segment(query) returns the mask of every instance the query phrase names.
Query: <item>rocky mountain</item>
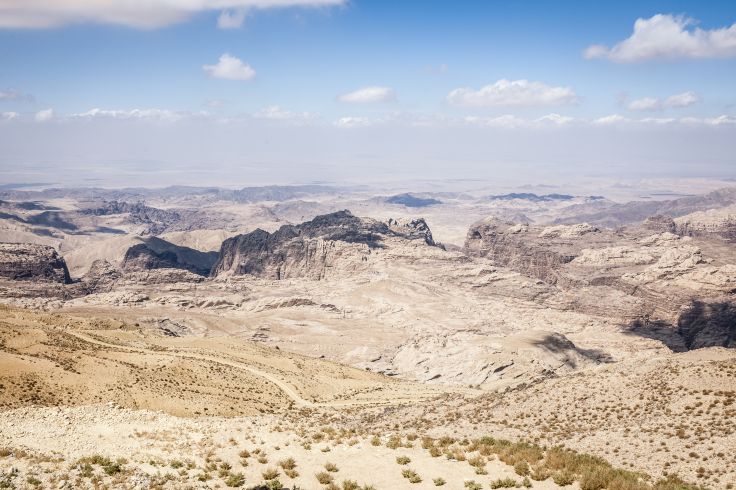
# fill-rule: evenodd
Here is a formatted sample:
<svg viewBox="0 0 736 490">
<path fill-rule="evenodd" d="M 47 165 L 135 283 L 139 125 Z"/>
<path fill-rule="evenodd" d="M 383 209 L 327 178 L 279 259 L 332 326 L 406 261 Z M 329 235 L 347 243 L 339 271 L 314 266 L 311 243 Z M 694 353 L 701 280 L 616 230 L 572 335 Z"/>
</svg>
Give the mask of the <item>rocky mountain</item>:
<svg viewBox="0 0 736 490">
<path fill-rule="evenodd" d="M 125 253 L 121 267 L 125 271 L 145 271 L 155 269 L 184 269 L 199 275 L 208 276 L 217 259 L 217 254 L 213 252 L 202 252 L 186 247 L 179 246 L 156 237 L 149 237 L 144 239 L 139 243 L 129 248 Z"/>
<path fill-rule="evenodd" d="M 648 220 L 642 227 L 614 230 L 602 229 L 588 224 L 560 225 L 544 227 L 487 219 L 470 228 L 464 250 L 472 256 L 489 258 L 498 264 L 552 285 L 566 293 L 569 298 L 568 307 L 578 311 L 615 318 L 638 334 L 661 340 L 676 351 L 706 345 L 730 345 L 733 341 L 732 313 L 736 304 L 736 250 L 711 239 L 678 236 L 666 230 L 672 229 L 672 220 L 659 216 Z"/>
<path fill-rule="evenodd" d="M 347 210 L 319 216 L 299 225 L 284 225 L 272 234 L 259 229 L 247 234 L 239 235 L 223 242 L 217 262 L 211 273 L 215 276 L 227 273 L 238 275 L 248 274 L 261 277 L 283 279 L 295 277 L 324 278 L 328 271 L 345 257 L 344 265 L 351 269 L 363 269 L 363 262 L 373 249 L 385 247 L 388 240 L 420 241 L 423 245 L 435 246 L 432 235 L 425 221 L 421 219 L 408 221 L 391 220 L 387 223 L 372 219 L 355 217 Z"/>
<path fill-rule="evenodd" d="M 23 280 L 69 284 L 71 280 L 67 266 L 64 260 L 53 247 L 31 244 L 0 243 L 0 277 L 15 280 Z"/>
<path fill-rule="evenodd" d="M 412 208 L 417 207 L 424 207 L 439 204 L 441 204 L 441 201 L 433 198 L 426 198 L 418 197 L 408 193 L 404 193 L 388 197 L 385 201 L 390 204 L 397 204 Z"/>
<path fill-rule="evenodd" d="M 736 204 L 736 188 L 731 187 L 714 191 L 703 195 L 689 196 L 676 199 L 659 201 L 633 201 L 625 203 L 621 203 L 605 200 L 599 200 L 582 204 L 575 204 L 559 212 L 561 216 L 555 219 L 556 224 L 570 224 L 586 222 L 600 226 L 614 227 L 625 225 L 641 223 L 651 216 L 663 215 L 675 218 L 689 214 L 728 206 Z"/>
</svg>

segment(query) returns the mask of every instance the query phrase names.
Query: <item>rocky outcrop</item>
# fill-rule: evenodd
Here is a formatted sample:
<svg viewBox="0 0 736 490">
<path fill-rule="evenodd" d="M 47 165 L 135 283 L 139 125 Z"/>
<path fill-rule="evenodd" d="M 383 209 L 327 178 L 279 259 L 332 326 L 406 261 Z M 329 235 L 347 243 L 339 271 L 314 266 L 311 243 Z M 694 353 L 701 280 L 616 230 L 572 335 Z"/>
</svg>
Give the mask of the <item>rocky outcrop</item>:
<svg viewBox="0 0 736 490">
<path fill-rule="evenodd" d="M 472 226 L 468 233 L 465 245 L 466 252 L 474 256 L 483 256 L 491 259 L 498 264 L 554 285 L 560 280 L 559 268 L 572 261 L 582 250 L 583 245 L 569 239 L 588 233 L 593 233 L 598 229 L 583 227 L 578 229 L 573 226 L 557 226 L 538 229 L 525 224 L 521 224 L 489 218 Z"/>
<path fill-rule="evenodd" d="M 320 216 L 299 225 L 286 225 L 271 233 L 258 229 L 250 233 L 236 236 L 226 240 L 222 244 L 218 260 L 212 271 L 213 276 L 227 273 L 238 275 L 246 274 L 275 279 L 284 279 L 293 277 L 324 278 L 328 270 L 338 263 L 350 270 L 361 270 L 371 250 L 385 247 L 390 239 L 399 239 L 409 242 L 421 241 L 424 245 L 435 246 L 429 227 L 423 219 L 407 221 L 391 220 L 386 223 L 371 219 L 359 218 L 346 211 L 340 211 Z"/>
<path fill-rule="evenodd" d="M 24 280 L 68 284 L 71 280 L 67 266 L 63 258 L 51 246 L 23 243 L 0 243 L 0 277 L 16 280 Z"/>
<path fill-rule="evenodd" d="M 717 298 L 727 297 L 718 304 L 731 304 L 736 287 L 736 251 L 712 239 L 684 237 L 668 232 L 654 232 L 663 229 L 671 229 L 674 221 L 658 215 L 640 227 L 612 231 L 583 224 L 540 227 L 488 219 L 476 224 L 469 231 L 464 249 L 469 255 L 485 257 L 526 276 L 541 280 L 563 291 L 568 299 L 564 308 L 615 318 L 623 324 L 631 325 L 634 332 L 658 332 L 655 337 L 682 350 L 689 346 L 724 345 L 723 335 L 726 330 L 722 318 L 729 318 L 730 306 L 697 308 L 698 314 L 680 313 L 695 304 L 713 305 Z M 676 343 L 670 338 L 681 334 Z M 694 321 L 695 317 L 708 319 Z"/>
<path fill-rule="evenodd" d="M 736 205 L 689 214 L 675 220 L 677 233 L 684 236 L 716 236 L 731 241 L 736 241 Z"/>
<path fill-rule="evenodd" d="M 670 216 L 662 215 L 655 215 L 649 217 L 643 222 L 642 227 L 645 229 L 655 233 L 662 233 L 666 232 L 671 233 L 675 233 L 677 229 L 675 222 Z"/>
<path fill-rule="evenodd" d="M 156 237 L 150 237 L 131 247 L 126 251 L 121 267 L 123 271 L 145 271 L 155 269 L 183 269 L 199 275 L 208 276 L 217 258 L 217 254 L 213 252 L 202 252 L 186 247 L 181 247 Z"/>
</svg>

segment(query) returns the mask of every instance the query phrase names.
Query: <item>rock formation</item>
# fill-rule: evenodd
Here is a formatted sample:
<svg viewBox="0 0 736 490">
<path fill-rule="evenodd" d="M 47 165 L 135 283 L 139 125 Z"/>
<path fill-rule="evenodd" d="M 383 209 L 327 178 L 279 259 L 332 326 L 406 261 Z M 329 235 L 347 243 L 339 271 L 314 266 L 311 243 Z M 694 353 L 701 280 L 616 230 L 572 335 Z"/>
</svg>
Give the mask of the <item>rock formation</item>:
<svg viewBox="0 0 736 490">
<path fill-rule="evenodd" d="M 67 266 L 63 258 L 50 246 L 32 244 L 0 243 L 0 277 L 16 280 L 25 280 L 69 284 L 71 280 Z"/>
<path fill-rule="evenodd" d="M 324 278 L 328 270 L 344 257 L 346 269 L 362 269 L 372 249 L 383 248 L 388 240 L 398 238 L 407 241 L 421 241 L 427 245 L 435 245 L 426 222 L 421 219 L 407 221 L 391 220 L 387 223 L 371 219 L 358 218 L 346 210 L 316 217 L 312 220 L 298 225 L 286 225 L 271 233 L 258 229 L 250 233 L 236 236 L 224 241 L 217 261 L 211 273 L 215 276 L 225 273 L 239 275 L 248 274 L 266 278 L 283 279 L 294 277 Z"/>
<path fill-rule="evenodd" d="M 487 257 L 497 264 L 553 285 L 569 296 L 568 307 L 577 311 L 617 318 L 624 325 L 629 324 L 635 333 L 662 340 L 677 351 L 707 345 L 731 345 L 735 331 L 728 326 L 733 317 L 735 301 L 733 295 L 736 290 L 736 251 L 718 244 L 711 238 L 682 237 L 667 231 L 672 229 L 674 221 L 662 216 L 655 216 L 646 221 L 641 227 L 612 231 L 581 224 L 540 227 L 488 219 L 478 223 L 469 230 L 464 250 L 470 255 Z"/>
<path fill-rule="evenodd" d="M 126 251 L 121 267 L 125 271 L 145 271 L 155 269 L 183 269 L 204 276 L 209 275 L 211 269 L 217 258 L 217 254 L 213 252 L 202 252 L 186 247 L 181 247 L 156 237 L 150 237 L 131 247 Z"/>
</svg>

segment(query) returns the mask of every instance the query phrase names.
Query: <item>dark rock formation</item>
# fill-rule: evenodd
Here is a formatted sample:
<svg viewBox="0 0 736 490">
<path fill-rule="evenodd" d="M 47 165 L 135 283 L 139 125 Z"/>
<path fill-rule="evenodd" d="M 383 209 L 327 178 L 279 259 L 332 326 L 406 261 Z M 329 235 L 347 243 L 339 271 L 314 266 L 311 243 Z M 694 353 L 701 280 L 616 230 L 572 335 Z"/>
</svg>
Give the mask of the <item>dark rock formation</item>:
<svg viewBox="0 0 736 490">
<path fill-rule="evenodd" d="M 642 225 L 643 229 L 656 233 L 668 232 L 671 233 L 676 233 L 677 227 L 674 220 L 670 216 L 662 215 L 655 215 L 647 218 Z"/>
<path fill-rule="evenodd" d="M 57 253 L 55 249 L 49 246 L 24 243 L 0 243 L 0 277 L 16 280 L 23 280 L 49 282 L 67 284 L 71 282 L 71 280 L 67 266 L 63 258 Z"/>
<path fill-rule="evenodd" d="M 353 253 L 346 252 L 347 260 L 362 262 L 361 253 L 369 253 L 371 249 L 382 248 L 387 237 L 399 237 L 409 241 L 420 240 L 428 245 L 434 245 L 431 233 L 425 221 L 421 219 L 405 222 L 391 220 L 387 223 L 369 219 L 360 219 L 346 210 L 316 217 L 312 220 L 298 225 L 286 225 L 271 233 L 258 229 L 250 233 L 229 238 L 223 242 L 218 259 L 212 271 L 213 276 L 226 272 L 239 275 L 246 274 L 278 279 L 293 277 L 323 278 L 326 267 L 331 267 L 336 258 L 341 255 L 346 245 L 354 245 Z"/>
<path fill-rule="evenodd" d="M 95 260 L 90 267 L 90 268 L 81 281 L 85 288 L 89 292 L 94 292 L 107 291 L 111 290 L 115 283 L 122 276 L 121 272 L 106 260 Z"/>
<path fill-rule="evenodd" d="M 181 247 L 156 237 L 151 237 L 138 244 L 131 247 L 126 251 L 121 267 L 125 271 L 143 271 L 155 269 L 183 269 L 204 276 L 208 275 L 217 259 L 217 252 L 203 252 L 186 247 Z"/>
<path fill-rule="evenodd" d="M 408 207 L 424 207 L 439 204 L 442 202 L 433 198 L 423 198 L 414 196 L 408 193 L 403 194 L 395 195 L 390 197 L 386 199 L 386 202 L 392 204 L 397 204 L 402 205 Z"/>
</svg>

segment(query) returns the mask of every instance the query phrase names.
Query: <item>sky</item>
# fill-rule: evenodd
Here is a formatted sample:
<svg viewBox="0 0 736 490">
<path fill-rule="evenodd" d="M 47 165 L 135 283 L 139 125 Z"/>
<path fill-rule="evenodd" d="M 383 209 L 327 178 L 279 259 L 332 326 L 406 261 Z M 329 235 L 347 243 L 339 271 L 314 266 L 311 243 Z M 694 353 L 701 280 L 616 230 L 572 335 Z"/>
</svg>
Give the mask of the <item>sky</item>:
<svg viewBox="0 0 736 490">
<path fill-rule="evenodd" d="M 0 0 L 0 182 L 54 182 L 103 185 L 227 184 L 388 181 L 392 179 L 494 179 L 522 183 L 600 176 L 612 178 L 687 177 L 736 178 L 736 3 L 731 1 L 524 1 L 240 0 Z"/>
</svg>

